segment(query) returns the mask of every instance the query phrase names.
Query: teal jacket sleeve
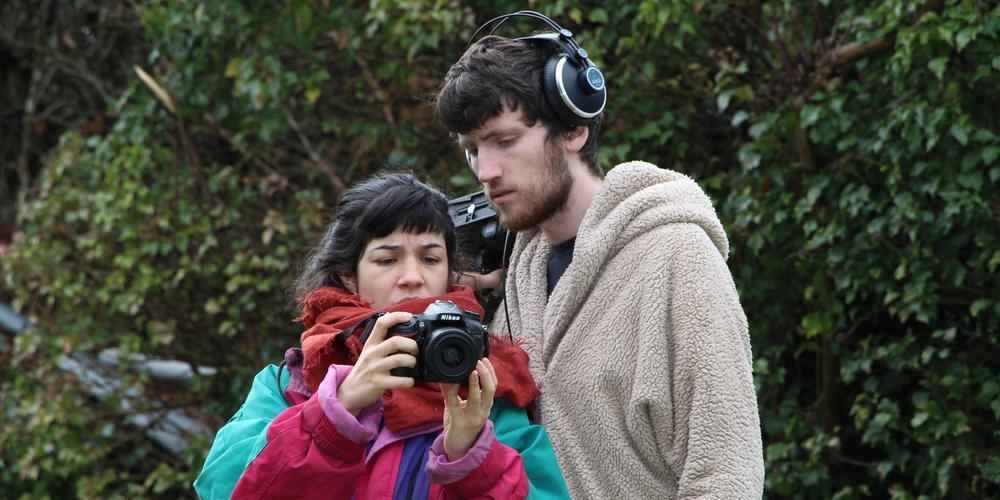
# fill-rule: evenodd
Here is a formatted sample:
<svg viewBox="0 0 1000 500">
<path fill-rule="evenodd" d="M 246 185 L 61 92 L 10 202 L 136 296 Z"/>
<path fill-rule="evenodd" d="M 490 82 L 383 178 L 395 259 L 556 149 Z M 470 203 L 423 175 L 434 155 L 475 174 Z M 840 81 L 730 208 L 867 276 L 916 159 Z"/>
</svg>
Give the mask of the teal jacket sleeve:
<svg viewBox="0 0 1000 500">
<path fill-rule="evenodd" d="M 280 384 L 277 378 L 279 371 L 277 366 L 271 364 L 259 372 L 255 377 L 248 395 L 242 406 L 217 433 L 199 475 L 194 483 L 194 487 L 199 497 L 204 500 L 229 499 L 238 481 L 248 465 L 266 445 L 268 425 L 283 411 L 289 407 L 283 396 L 283 387 L 287 386 L 289 374 L 285 371 Z"/>
<path fill-rule="evenodd" d="M 529 499 L 570 499 L 569 493 L 547 434 L 542 426 L 531 424 L 525 411 L 502 399 L 496 399 L 490 417 L 493 422 L 497 440 L 520 453 L 529 481 Z"/>
</svg>

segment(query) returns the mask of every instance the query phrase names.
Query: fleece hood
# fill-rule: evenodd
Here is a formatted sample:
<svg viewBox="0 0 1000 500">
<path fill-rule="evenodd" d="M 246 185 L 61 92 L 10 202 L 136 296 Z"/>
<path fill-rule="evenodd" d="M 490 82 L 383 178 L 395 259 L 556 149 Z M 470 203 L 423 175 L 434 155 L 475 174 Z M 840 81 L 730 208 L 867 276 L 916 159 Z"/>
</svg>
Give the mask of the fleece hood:
<svg viewBox="0 0 1000 500">
<path fill-rule="evenodd" d="M 634 238 L 660 226 L 677 223 L 686 223 L 698 225 L 709 237 L 724 259 L 728 259 L 729 243 L 723 227 L 709 198 L 692 178 L 675 171 L 659 168 L 649 163 L 636 161 L 618 165 L 608 173 L 601 189 L 595 197 L 581 224 L 578 234 L 578 240 L 590 242 L 595 248 L 590 250 L 599 253 L 602 247 L 612 255 Z"/>
</svg>

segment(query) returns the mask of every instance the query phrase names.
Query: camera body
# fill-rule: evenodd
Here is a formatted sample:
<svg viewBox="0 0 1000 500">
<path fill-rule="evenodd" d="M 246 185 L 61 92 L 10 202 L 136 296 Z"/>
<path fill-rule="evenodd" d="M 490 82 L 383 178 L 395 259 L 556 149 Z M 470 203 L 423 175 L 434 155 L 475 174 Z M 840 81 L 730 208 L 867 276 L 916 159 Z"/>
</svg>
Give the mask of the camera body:
<svg viewBox="0 0 1000 500">
<path fill-rule="evenodd" d="M 513 245 L 513 237 L 507 242 L 507 229 L 499 223 L 495 208 L 491 206 L 484 191 L 481 191 L 448 200 L 449 213 L 455 226 L 461 255 L 471 256 L 470 269 L 477 272 L 486 273 L 505 266 L 503 255 L 509 255 Z"/>
<path fill-rule="evenodd" d="M 489 354 L 489 341 L 486 328 L 475 314 L 462 311 L 451 301 L 439 300 L 430 304 L 421 315 L 416 315 L 408 322 L 396 325 L 389 329 L 387 336 L 404 336 L 414 339 L 418 344 L 417 365 L 413 368 L 396 368 L 390 371 L 393 375 L 411 377 L 421 381 L 463 383 L 467 382 L 470 373 L 475 369 L 477 361 Z"/>
</svg>

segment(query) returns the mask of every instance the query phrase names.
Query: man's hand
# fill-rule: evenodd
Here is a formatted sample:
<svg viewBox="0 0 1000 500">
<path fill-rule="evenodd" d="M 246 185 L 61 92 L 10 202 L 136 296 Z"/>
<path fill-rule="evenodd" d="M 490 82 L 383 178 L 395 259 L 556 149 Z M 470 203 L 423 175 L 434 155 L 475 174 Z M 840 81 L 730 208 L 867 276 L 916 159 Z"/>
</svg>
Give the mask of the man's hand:
<svg viewBox="0 0 1000 500">
<path fill-rule="evenodd" d="M 399 336 L 386 339 L 388 329 L 396 324 L 403 323 L 412 318 L 412 314 L 405 312 L 392 312 L 382 316 L 376 321 L 372 331 L 358 359 L 350 373 L 338 388 L 338 398 L 344 408 L 356 416 L 365 408 L 375 403 L 386 390 L 413 387 L 416 380 L 410 377 L 400 377 L 390 374 L 390 370 L 399 367 L 416 367 L 418 348 L 416 341 L 410 338 Z"/>
<path fill-rule="evenodd" d="M 500 288 L 502 277 L 502 269 L 497 269 L 487 274 L 483 274 L 466 271 L 461 272 L 458 280 L 460 284 L 469 286 L 476 290 L 483 290 Z"/>
<path fill-rule="evenodd" d="M 468 384 L 468 399 L 464 401 L 458 396 L 458 384 L 440 384 L 442 395 L 445 401 L 444 426 L 444 449 L 449 461 L 454 461 L 464 456 L 479 436 L 490 414 L 497 385 L 497 378 L 491 363 L 486 357 L 477 362 L 477 368 L 470 374 Z"/>
</svg>

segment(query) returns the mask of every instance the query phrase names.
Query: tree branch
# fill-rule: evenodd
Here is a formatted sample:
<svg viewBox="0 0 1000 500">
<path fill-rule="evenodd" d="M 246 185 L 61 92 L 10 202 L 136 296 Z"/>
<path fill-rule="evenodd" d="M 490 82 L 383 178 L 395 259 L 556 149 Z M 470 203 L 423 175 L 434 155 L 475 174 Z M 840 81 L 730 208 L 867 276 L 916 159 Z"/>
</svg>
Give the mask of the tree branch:
<svg viewBox="0 0 1000 500">
<path fill-rule="evenodd" d="M 338 176 L 334 167 L 321 156 L 313 147 L 310 140 L 303 132 L 299 124 L 289 109 L 284 110 L 288 123 L 297 135 L 303 147 L 312 161 L 320 167 L 328 176 L 338 194 L 346 189 L 346 184 L 343 179 Z"/>
<path fill-rule="evenodd" d="M 203 117 L 204 122 L 209 126 L 210 130 L 225 140 L 227 144 L 247 159 L 266 171 L 272 174 L 279 175 L 274 166 L 266 162 L 263 158 L 254 154 L 241 144 L 236 139 L 230 131 L 225 128 L 209 114 L 205 114 Z"/>
<path fill-rule="evenodd" d="M 43 69 L 45 65 L 39 57 L 34 57 L 31 72 L 31 76 L 21 126 L 20 150 L 15 167 L 20 189 L 26 191 L 31 183 L 29 163 L 31 154 L 31 127 L 35 117 L 36 102 L 43 93 L 42 87 L 47 86 L 51 76 L 51 70 Z M 48 16 L 43 26 L 48 26 L 51 22 L 53 15 L 50 2 L 46 2 L 39 11 Z M 40 30 L 35 33 L 35 46 L 43 46 L 44 31 Z M 53 32 L 50 43 L 55 43 L 55 33 Z"/>
<path fill-rule="evenodd" d="M 112 103 L 113 99 L 99 78 L 95 75 L 81 62 L 61 55 L 55 45 L 57 45 L 56 34 L 52 35 L 52 48 L 40 43 L 23 43 L 6 33 L 0 32 L 0 41 L 17 48 L 31 51 L 35 54 L 34 61 L 39 62 L 46 62 L 58 65 L 59 68 L 69 76 L 76 77 L 89 84 L 105 103 Z"/>
<path fill-rule="evenodd" d="M 831 68 L 835 68 L 849 64 L 857 60 L 888 49 L 892 46 L 894 40 L 883 37 L 874 39 L 864 43 L 854 42 L 838 47 L 827 55 L 828 64 Z"/>
<path fill-rule="evenodd" d="M 382 108 L 384 119 L 388 122 L 393 129 L 397 128 L 397 124 L 394 116 L 392 112 L 391 103 L 387 93 L 382 89 L 366 61 L 360 54 L 356 54 L 356 59 L 359 65 L 362 69 L 362 74 L 365 80 L 372 89 L 376 97 L 382 104 Z"/>
<path fill-rule="evenodd" d="M 830 52 L 824 59 L 831 69 L 846 65 L 865 57 L 887 50 L 893 46 L 895 39 L 895 32 L 883 37 L 879 37 L 864 43 L 854 42 L 839 47 Z M 915 21 L 919 21 L 923 16 L 930 12 L 939 12 L 944 6 L 945 0 L 929 0 L 917 13 Z"/>
</svg>

